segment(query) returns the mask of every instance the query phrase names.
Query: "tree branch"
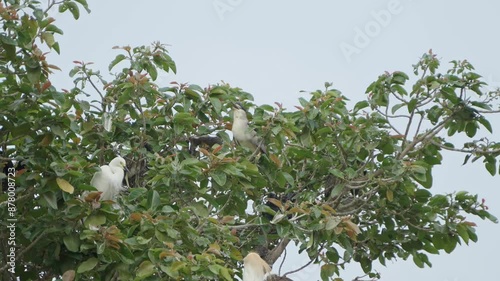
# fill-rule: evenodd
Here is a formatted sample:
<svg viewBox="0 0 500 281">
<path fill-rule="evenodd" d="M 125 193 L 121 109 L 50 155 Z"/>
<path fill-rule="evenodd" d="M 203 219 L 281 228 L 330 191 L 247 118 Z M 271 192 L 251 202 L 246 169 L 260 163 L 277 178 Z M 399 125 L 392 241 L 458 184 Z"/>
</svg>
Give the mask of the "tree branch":
<svg viewBox="0 0 500 281">
<path fill-rule="evenodd" d="M 289 274 L 292 274 L 298 272 L 302 270 L 308 266 L 314 261 L 312 260 L 311 260 L 304 265 L 299 268 L 288 272 L 283 275 L 283 277 L 285 277 Z"/>
<path fill-rule="evenodd" d="M 283 238 L 277 247 L 275 248 L 266 255 L 265 260 L 267 263 L 271 265 L 275 263 L 276 261 L 281 255 L 285 250 L 288 244 L 291 240 L 288 238 Z"/>
</svg>

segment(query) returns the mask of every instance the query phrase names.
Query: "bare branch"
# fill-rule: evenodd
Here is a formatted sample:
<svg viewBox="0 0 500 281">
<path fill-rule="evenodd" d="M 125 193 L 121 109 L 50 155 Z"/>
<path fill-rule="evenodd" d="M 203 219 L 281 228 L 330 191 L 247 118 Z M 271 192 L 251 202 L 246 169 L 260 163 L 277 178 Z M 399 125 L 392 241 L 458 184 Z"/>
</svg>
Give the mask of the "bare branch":
<svg viewBox="0 0 500 281">
<path fill-rule="evenodd" d="M 436 145 L 443 149 L 451 151 L 459 152 L 463 153 L 482 154 L 493 154 L 500 153 L 500 148 L 496 149 L 489 150 L 483 149 L 467 149 L 461 148 L 463 149 L 449 147 L 441 144 L 435 141 L 432 141 L 432 144 Z"/>
<path fill-rule="evenodd" d="M 228 226 L 229 229 L 235 229 L 237 230 L 244 229 L 252 227 L 257 227 L 260 225 L 256 224 L 246 224 L 244 225 L 240 225 Z"/>
<path fill-rule="evenodd" d="M 268 264 L 274 264 L 276 261 L 281 255 L 285 250 L 288 244 L 291 240 L 288 238 L 283 238 L 277 247 L 275 248 L 266 255 L 265 260 Z"/>
<path fill-rule="evenodd" d="M 283 277 L 285 277 L 289 274 L 292 274 L 298 272 L 302 270 L 308 266 L 314 261 L 312 260 L 311 260 L 304 265 L 299 268 L 288 272 L 283 275 Z"/>
</svg>

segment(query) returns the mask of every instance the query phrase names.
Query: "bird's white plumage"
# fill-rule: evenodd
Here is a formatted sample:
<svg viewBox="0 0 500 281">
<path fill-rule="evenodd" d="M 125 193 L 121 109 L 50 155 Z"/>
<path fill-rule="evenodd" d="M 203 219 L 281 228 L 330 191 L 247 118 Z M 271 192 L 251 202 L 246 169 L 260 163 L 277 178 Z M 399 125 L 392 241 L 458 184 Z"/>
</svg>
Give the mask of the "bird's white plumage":
<svg viewBox="0 0 500 281">
<path fill-rule="evenodd" d="M 233 121 L 232 130 L 233 136 L 237 143 L 250 149 L 254 151 L 259 147 L 262 152 L 266 153 L 266 150 L 261 140 L 253 129 L 249 127 L 247 118 L 246 113 L 243 109 L 235 108 L 233 112 Z"/>
<path fill-rule="evenodd" d="M 91 181 L 91 185 L 95 187 L 97 190 L 102 192 L 100 200 L 111 200 L 115 201 L 117 196 L 119 192 L 123 190 L 122 182 L 124 177 L 124 170 L 126 166 L 126 162 L 122 157 L 118 156 L 113 159 L 108 165 L 104 165 L 100 167 L 100 171 L 96 172 L 93 177 Z"/>
<path fill-rule="evenodd" d="M 243 281 L 264 281 L 271 272 L 271 268 L 258 254 L 254 252 L 250 252 L 243 260 L 244 264 L 243 277 Z"/>
</svg>

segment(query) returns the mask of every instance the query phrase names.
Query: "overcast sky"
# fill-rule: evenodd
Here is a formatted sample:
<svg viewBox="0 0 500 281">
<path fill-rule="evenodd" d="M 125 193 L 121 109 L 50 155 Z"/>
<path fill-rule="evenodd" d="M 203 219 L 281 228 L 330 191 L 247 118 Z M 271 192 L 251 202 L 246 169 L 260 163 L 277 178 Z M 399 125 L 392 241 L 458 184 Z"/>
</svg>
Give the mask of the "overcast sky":
<svg viewBox="0 0 500 281">
<path fill-rule="evenodd" d="M 409 73 L 421 55 L 431 49 L 441 58 L 445 68 L 452 59 L 468 59 L 492 86 L 500 87 L 500 40 L 498 35 L 500 24 L 500 1 L 439 1 L 383 0 L 362 1 L 220 0 L 144 0 L 140 1 L 120 0 L 88 0 L 92 14 L 82 13 L 80 20 L 75 22 L 70 15 L 57 16 L 56 24 L 66 32 L 60 39 L 61 56 L 50 55 L 49 60 L 63 69 L 53 80 L 55 86 L 69 88 L 73 85 L 67 73 L 72 67 L 72 60 L 92 61 L 106 75 L 109 62 L 119 53 L 111 48 L 116 45 L 148 45 L 155 40 L 170 45 L 170 54 L 177 63 L 178 75 L 164 74 L 157 82 L 163 86 L 172 81 L 187 82 L 204 86 L 224 81 L 254 94 L 256 104 L 283 102 L 291 111 L 300 96 L 309 97 L 300 90 L 311 91 L 322 88 L 327 80 L 353 101 L 363 100 L 366 87 L 385 71 L 401 70 Z M 387 267 L 376 266 L 384 281 L 416 280 L 445 281 L 491 280 L 498 278 L 500 225 L 469 217 L 478 224 L 479 242 L 459 247 L 451 254 L 431 255 L 432 268 L 419 269 L 410 261 L 389 262 Z M 435 169 L 435 183 L 432 192 L 449 192 L 465 190 L 480 194 L 480 198 L 485 198 L 493 214 L 500 218 L 500 178 L 490 176 L 481 164 L 462 166 L 463 156 L 446 154 L 443 165 Z M 318 267 L 312 267 L 290 277 L 296 281 L 320 280 Z M 289 258 L 285 263 L 284 272 L 301 266 L 305 261 L 289 252 Z M 350 281 L 363 273 L 358 265 L 353 265 L 341 276 Z M 494 129 L 499 130 L 500 120 L 497 116 Z"/>
</svg>

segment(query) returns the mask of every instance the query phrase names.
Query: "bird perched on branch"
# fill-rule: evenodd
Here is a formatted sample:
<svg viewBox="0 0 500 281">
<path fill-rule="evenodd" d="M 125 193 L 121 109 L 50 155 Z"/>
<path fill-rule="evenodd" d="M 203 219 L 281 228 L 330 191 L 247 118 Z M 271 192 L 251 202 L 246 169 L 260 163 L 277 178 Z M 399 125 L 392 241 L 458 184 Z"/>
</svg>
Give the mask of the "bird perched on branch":
<svg viewBox="0 0 500 281">
<path fill-rule="evenodd" d="M 233 104 L 234 109 L 233 114 L 233 118 L 232 131 L 234 139 L 237 144 L 248 148 L 254 151 L 258 149 L 265 154 L 267 153 L 266 148 L 263 142 L 263 139 L 258 136 L 255 130 L 249 127 L 249 123 L 247 117 L 247 112 L 241 103 L 238 102 Z"/>
<path fill-rule="evenodd" d="M 270 274 L 271 268 L 258 254 L 254 252 L 250 252 L 243 260 L 244 264 L 243 277 L 243 281 L 264 281 Z"/>
<path fill-rule="evenodd" d="M 116 201 L 116 198 L 119 192 L 123 190 L 122 182 L 124 178 L 124 171 L 127 169 L 125 160 L 121 157 L 117 156 L 108 165 L 104 165 L 100 167 L 100 171 L 96 172 L 93 177 L 91 181 L 91 185 L 95 187 L 98 191 L 102 192 L 99 200 L 111 200 Z"/>
</svg>

